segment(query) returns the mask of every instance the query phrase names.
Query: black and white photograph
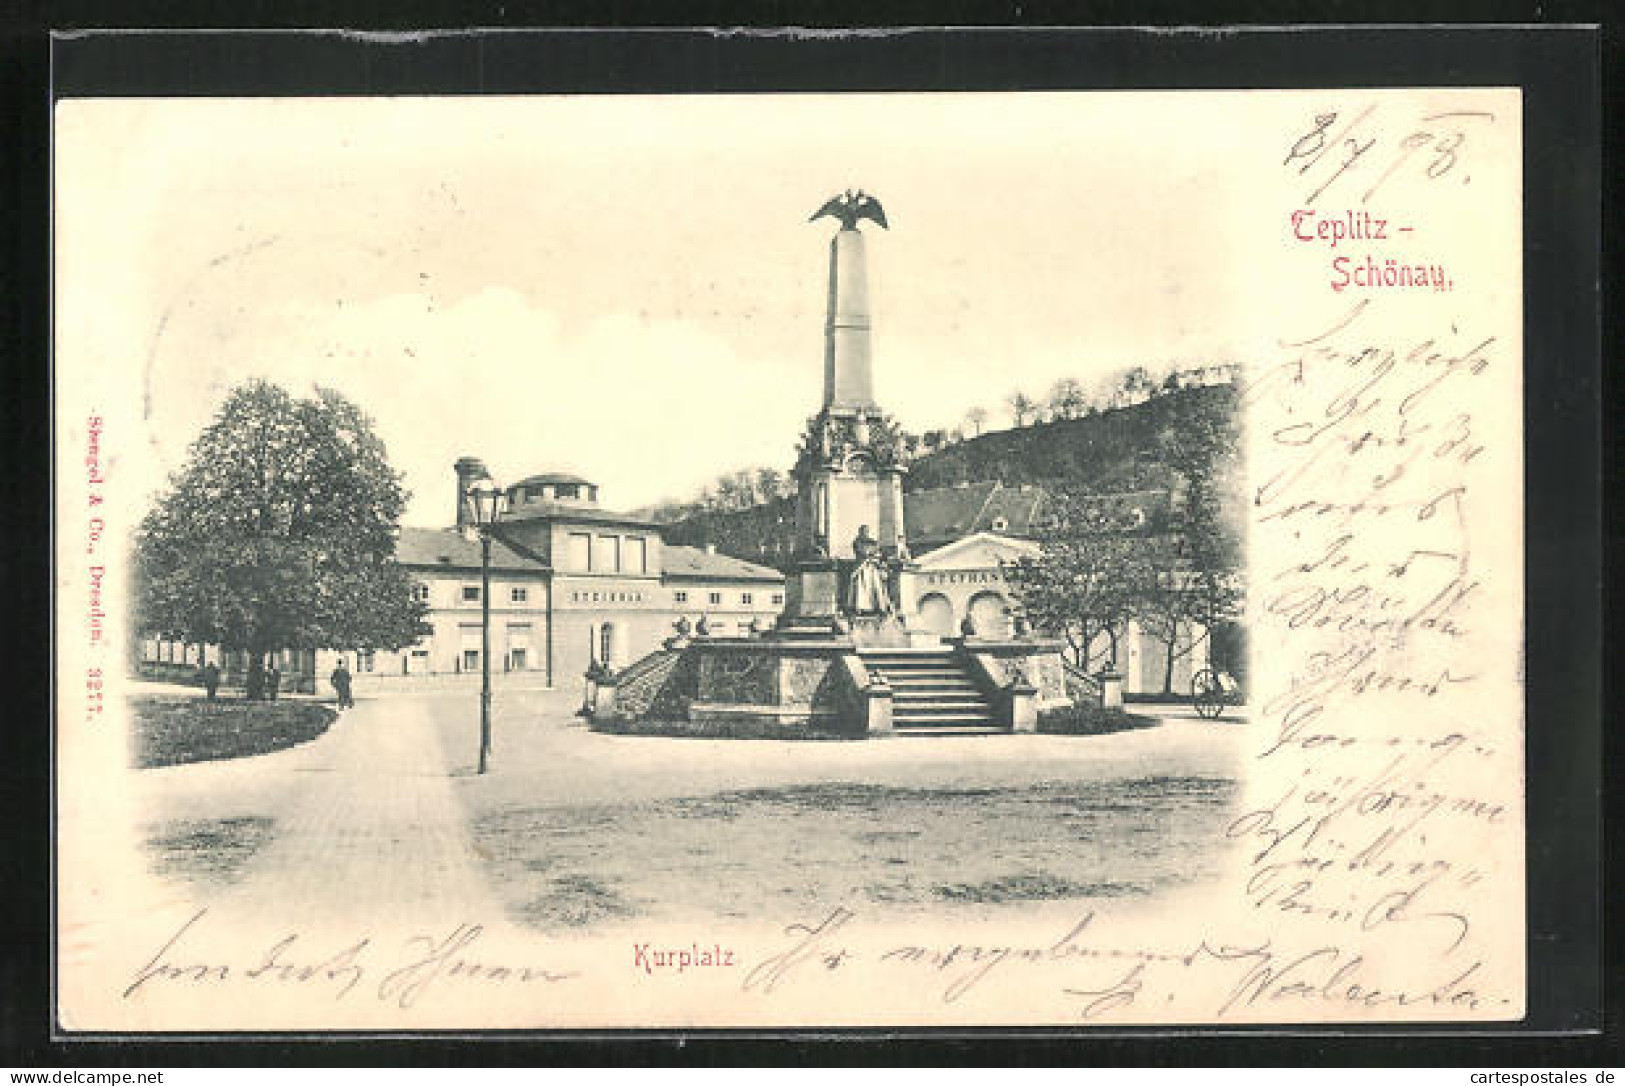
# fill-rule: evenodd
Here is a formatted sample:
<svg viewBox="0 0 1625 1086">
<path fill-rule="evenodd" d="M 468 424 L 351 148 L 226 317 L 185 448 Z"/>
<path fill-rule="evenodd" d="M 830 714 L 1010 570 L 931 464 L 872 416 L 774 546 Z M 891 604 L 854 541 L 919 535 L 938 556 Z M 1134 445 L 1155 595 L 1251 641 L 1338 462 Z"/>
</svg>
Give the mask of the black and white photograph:
<svg viewBox="0 0 1625 1086">
<path fill-rule="evenodd" d="M 934 1027 L 1510 1021 L 1525 1014 L 1522 651 L 1520 104 L 1517 88 L 1436 89 L 121 98 L 64 99 L 55 106 L 53 216 L 57 561 L 57 1016 L 66 1032 Z"/>
</svg>

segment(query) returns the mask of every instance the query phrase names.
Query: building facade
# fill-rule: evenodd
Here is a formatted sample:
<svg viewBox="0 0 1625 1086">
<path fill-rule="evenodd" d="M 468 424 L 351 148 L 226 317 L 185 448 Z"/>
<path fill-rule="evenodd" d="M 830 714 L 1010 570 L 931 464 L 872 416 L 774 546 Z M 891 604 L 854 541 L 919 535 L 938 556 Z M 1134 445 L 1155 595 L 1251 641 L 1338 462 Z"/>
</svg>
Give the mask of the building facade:
<svg viewBox="0 0 1625 1086">
<path fill-rule="evenodd" d="M 597 485 L 576 475 L 552 473 L 533 476 L 507 487 L 508 509 L 493 535 L 490 569 L 490 649 L 492 674 L 546 686 L 577 683 L 594 661 L 619 668 L 658 648 L 680 618 L 716 637 L 740 637 L 772 624 L 784 604 L 784 576 L 776 570 L 694 547 L 666 545 L 655 522 L 600 507 Z M 456 527 L 400 529 L 395 559 L 411 573 L 430 629 L 417 643 L 397 651 L 289 650 L 274 655 L 285 691 L 327 690 L 327 677 L 341 658 L 356 677 L 357 688 L 416 684 L 418 680 L 482 674 L 482 551 L 461 495 L 486 474 L 478 459 L 458 460 Z M 205 660 L 220 664 L 227 684 L 241 683 L 248 666 L 245 654 L 149 638 L 138 644 L 140 670 L 146 675 L 189 680 Z"/>
<path fill-rule="evenodd" d="M 680 617 L 718 637 L 742 637 L 773 625 L 785 605 L 785 576 L 776 569 L 700 548 L 666 543 L 660 524 L 599 506 L 597 485 L 579 476 L 553 473 L 531 476 L 507 488 L 508 508 L 491 546 L 491 672 L 505 681 L 547 686 L 576 684 L 594 661 L 621 668 L 659 647 Z M 981 636 L 1008 633 L 1017 596 L 1004 575 L 1005 565 L 1035 554 L 1047 495 L 1041 487 L 986 482 L 905 494 L 903 505 L 913 556 L 898 575 L 898 603 L 911 623 L 948 637 L 961 635 L 966 619 Z M 342 657 L 362 690 L 481 674 L 482 591 L 480 545 L 459 499 L 455 527 L 400 529 L 396 559 L 412 573 L 432 632 L 399 651 L 287 650 L 275 655 L 284 690 L 327 691 L 327 677 Z M 1175 646 L 1172 672 L 1165 643 L 1132 622 L 1119 640 L 1117 665 L 1128 695 L 1156 696 L 1170 677 L 1174 694 L 1188 693 L 1193 673 L 1211 665 L 1240 673 L 1246 662 L 1235 631 L 1182 630 Z M 193 644 L 146 639 L 137 646 L 143 674 L 189 681 L 205 660 L 219 664 L 229 685 L 243 681 L 247 656 Z M 1166 522 L 1171 498 L 1165 491 L 1101 495 L 1104 509 L 1127 530 L 1155 531 Z M 458 496 L 485 474 L 480 461 L 464 457 L 456 466 Z M 1108 654 L 1104 638 L 1091 648 L 1096 659 Z"/>
<path fill-rule="evenodd" d="M 1010 631 L 1018 596 L 1004 572 L 1007 565 L 1041 553 L 1034 537 L 1043 527 L 1047 493 L 1038 486 L 1008 486 L 992 481 L 908 493 L 903 504 L 916 557 L 904 566 L 899 578 L 900 604 L 919 625 L 946 636 L 960 635 L 967 620 L 977 635 L 998 637 Z M 1118 638 L 1116 667 L 1123 676 L 1125 694 L 1153 698 L 1167 690 L 1176 695 L 1189 694 L 1195 673 L 1213 665 L 1240 674 L 1244 668 L 1244 651 L 1231 647 L 1238 634 L 1230 628 L 1219 632 L 1217 654 L 1213 633 L 1185 624 L 1178 631 L 1172 647 L 1132 620 Z M 1162 489 L 1095 495 L 1098 515 L 1124 532 L 1152 535 L 1167 529 L 1177 496 Z M 1110 658 L 1110 638 L 1102 633 L 1090 647 L 1091 660 Z"/>
</svg>

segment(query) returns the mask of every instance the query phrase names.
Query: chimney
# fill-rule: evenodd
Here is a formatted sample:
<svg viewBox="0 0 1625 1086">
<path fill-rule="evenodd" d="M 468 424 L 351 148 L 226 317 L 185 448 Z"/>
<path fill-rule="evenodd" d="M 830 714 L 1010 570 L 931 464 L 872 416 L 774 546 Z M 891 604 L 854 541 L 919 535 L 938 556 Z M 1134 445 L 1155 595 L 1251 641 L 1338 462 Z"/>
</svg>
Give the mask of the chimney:
<svg viewBox="0 0 1625 1086">
<path fill-rule="evenodd" d="M 481 458 L 465 456 L 456 461 L 454 468 L 456 475 L 456 486 L 455 523 L 457 528 L 463 529 L 473 522 L 473 516 L 464 497 L 469 488 L 477 481 L 491 478 Z"/>
</svg>

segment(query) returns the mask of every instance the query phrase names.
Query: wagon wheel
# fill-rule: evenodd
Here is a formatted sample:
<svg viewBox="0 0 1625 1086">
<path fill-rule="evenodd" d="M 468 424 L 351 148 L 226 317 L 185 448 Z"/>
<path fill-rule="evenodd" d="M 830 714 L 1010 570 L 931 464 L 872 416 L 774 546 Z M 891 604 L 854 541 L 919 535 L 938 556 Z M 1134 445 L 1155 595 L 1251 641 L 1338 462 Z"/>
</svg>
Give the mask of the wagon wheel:
<svg viewBox="0 0 1625 1086">
<path fill-rule="evenodd" d="M 1193 706 L 1200 717 L 1207 720 L 1217 719 L 1222 713 L 1227 703 L 1228 699 L 1215 671 L 1207 668 L 1196 673 L 1192 681 Z"/>
</svg>

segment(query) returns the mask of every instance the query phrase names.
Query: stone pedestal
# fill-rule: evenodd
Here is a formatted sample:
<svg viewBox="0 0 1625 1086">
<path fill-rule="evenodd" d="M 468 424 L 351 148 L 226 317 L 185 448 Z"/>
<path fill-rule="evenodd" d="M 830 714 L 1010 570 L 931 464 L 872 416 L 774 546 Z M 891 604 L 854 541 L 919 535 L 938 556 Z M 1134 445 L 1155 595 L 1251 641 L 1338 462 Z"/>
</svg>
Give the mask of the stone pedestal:
<svg viewBox="0 0 1625 1086">
<path fill-rule="evenodd" d="M 908 631 L 896 616 L 859 616 L 851 616 L 847 621 L 850 636 L 854 644 L 861 649 L 898 648 L 912 647 L 912 642 Z"/>
<path fill-rule="evenodd" d="M 839 564 L 832 559 L 812 559 L 801 562 L 786 582 L 786 605 L 777 622 L 775 634 L 781 637 L 833 637 L 839 633 L 839 609 L 840 577 Z"/>
<path fill-rule="evenodd" d="M 1101 707 L 1106 708 L 1121 708 L 1123 704 L 1123 676 L 1118 672 L 1109 669 L 1100 673 L 1098 677 L 1101 691 Z"/>
<path fill-rule="evenodd" d="M 1015 733 L 1035 733 L 1038 729 L 1038 688 L 1030 682 L 1018 681 L 1009 687 L 1011 728 Z"/>
<path fill-rule="evenodd" d="M 894 732 L 893 703 L 893 693 L 889 687 L 881 687 L 871 686 L 864 694 L 866 710 L 866 734 L 871 737 L 889 735 Z"/>
<path fill-rule="evenodd" d="M 594 720 L 606 720 L 614 718 L 617 713 L 617 700 L 618 686 L 615 675 L 607 671 L 595 681 L 595 690 L 590 696 L 585 715 Z"/>
</svg>

